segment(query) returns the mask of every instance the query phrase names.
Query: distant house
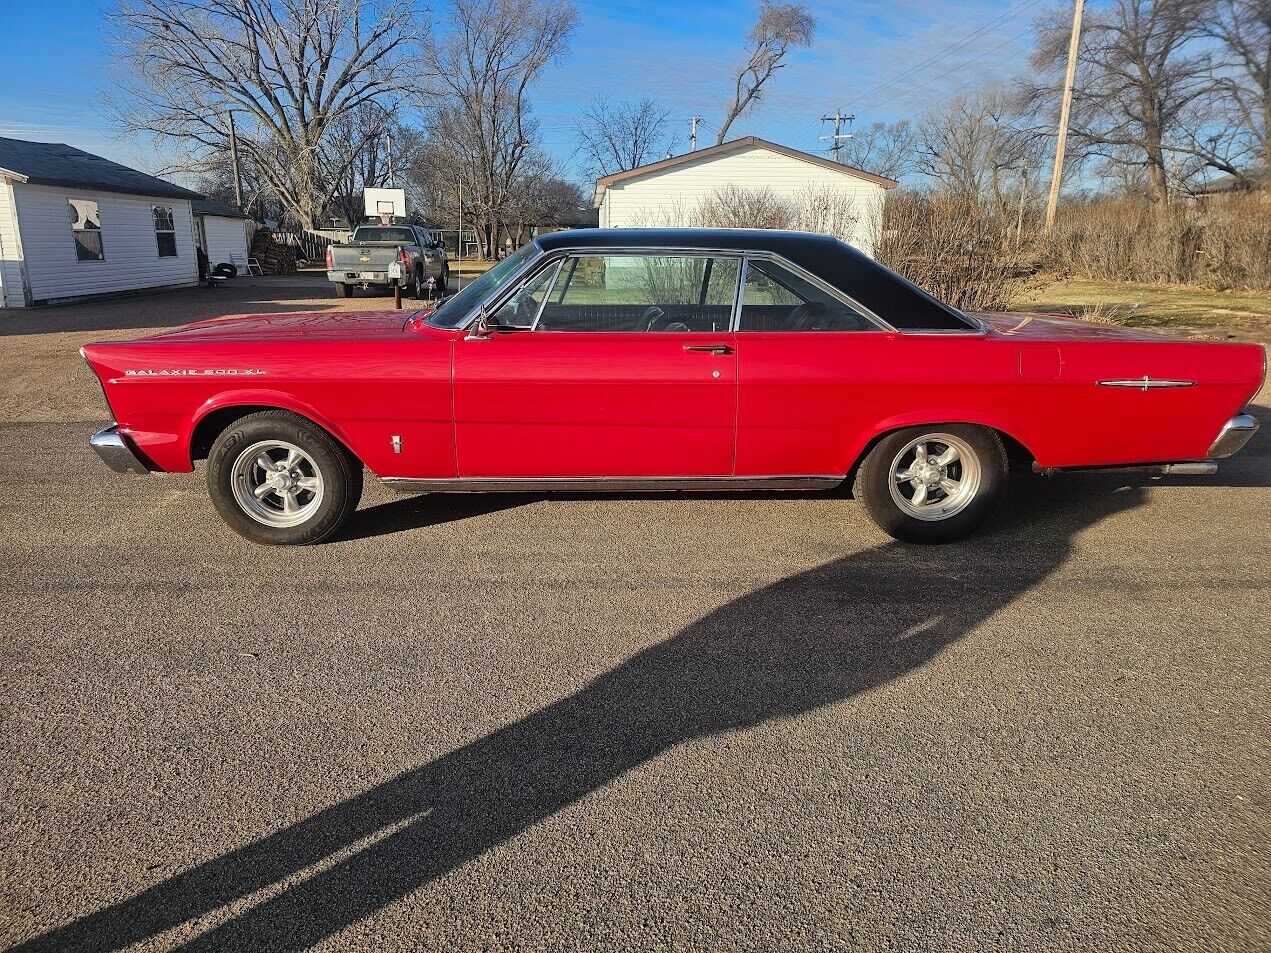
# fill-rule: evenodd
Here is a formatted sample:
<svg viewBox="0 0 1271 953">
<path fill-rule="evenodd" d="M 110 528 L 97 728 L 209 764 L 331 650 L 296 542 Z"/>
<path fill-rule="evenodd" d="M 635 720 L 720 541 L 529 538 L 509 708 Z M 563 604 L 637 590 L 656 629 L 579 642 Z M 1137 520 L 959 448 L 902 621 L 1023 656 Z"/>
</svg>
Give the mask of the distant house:
<svg viewBox="0 0 1271 953">
<path fill-rule="evenodd" d="M 198 281 L 191 202 L 201 195 L 141 172 L 60 143 L 42 143 L 0 138 L 0 303 L 7 307 L 23 307 L 56 301 L 137 290 L 195 285 Z"/>
<path fill-rule="evenodd" d="M 850 211 L 850 215 L 836 214 L 837 229 L 829 227 L 830 216 L 823 213 L 807 215 L 809 230 L 846 231 L 842 238 L 869 254 L 880 226 L 886 191 L 899 185 L 896 181 L 755 137 L 746 137 L 600 178 L 596 184 L 593 203 L 599 210 L 599 227 L 684 226 L 698 224 L 697 216 L 704 202 L 724 190 L 764 191 L 793 206 L 828 203 Z M 851 227 L 841 227 L 846 220 Z"/>
<path fill-rule="evenodd" d="M 213 199 L 202 198 L 191 201 L 194 220 L 194 236 L 197 247 L 204 250 L 212 267 L 223 262 L 232 263 L 242 272 L 246 272 L 248 252 L 247 216 L 233 205 Z"/>
<path fill-rule="evenodd" d="M 1224 175 L 1192 188 L 1189 196 L 1195 199 L 1205 199 L 1217 196 L 1232 195 L 1259 190 L 1268 183 L 1268 173 L 1262 170 L 1254 170 L 1244 176 Z"/>
</svg>

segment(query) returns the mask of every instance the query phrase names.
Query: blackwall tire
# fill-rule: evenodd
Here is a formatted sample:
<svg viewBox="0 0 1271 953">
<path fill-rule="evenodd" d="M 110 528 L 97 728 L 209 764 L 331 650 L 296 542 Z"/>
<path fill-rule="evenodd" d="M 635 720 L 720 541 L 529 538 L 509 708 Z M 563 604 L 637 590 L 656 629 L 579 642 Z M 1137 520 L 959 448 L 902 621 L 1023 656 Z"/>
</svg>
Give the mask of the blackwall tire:
<svg viewBox="0 0 1271 953">
<path fill-rule="evenodd" d="M 363 490 L 362 465 L 326 431 L 301 416 L 284 411 L 265 411 L 241 418 L 220 434 L 212 445 L 207 464 L 207 484 L 213 504 L 226 523 L 239 534 L 254 542 L 272 545 L 305 545 L 323 542 L 338 533 L 355 512 Z"/>
<path fill-rule="evenodd" d="M 992 513 L 1006 485 L 1007 457 L 998 435 L 988 428 L 960 424 L 913 427 L 886 436 L 873 447 L 856 472 L 852 493 L 876 524 L 893 538 L 906 542 L 932 544 L 952 542 L 970 535 Z"/>
<path fill-rule="evenodd" d="M 346 283 L 339 283 L 338 286 L 340 298 L 351 298 L 353 294 L 353 290 L 352 286 Z"/>
</svg>

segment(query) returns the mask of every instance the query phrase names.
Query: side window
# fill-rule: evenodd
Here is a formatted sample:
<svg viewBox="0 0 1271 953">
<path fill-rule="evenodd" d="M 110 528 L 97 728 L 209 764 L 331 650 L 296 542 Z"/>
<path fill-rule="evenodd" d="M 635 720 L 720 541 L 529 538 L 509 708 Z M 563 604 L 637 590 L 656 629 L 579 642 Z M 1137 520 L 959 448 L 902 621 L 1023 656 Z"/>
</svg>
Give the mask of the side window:
<svg viewBox="0 0 1271 953">
<path fill-rule="evenodd" d="M 876 326 L 850 307 L 817 286 L 780 265 L 760 260 L 749 260 L 739 326 L 740 331 L 846 331 L 877 330 Z"/>
<path fill-rule="evenodd" d="M 172 207 L 160 206 L 153 206 L 153 216 L 159 257 L 177 257 L 178 252 L 175 231 L 173 212 Z"/>
<path fill-rule="evenodd" d="M 545 297 L 560 266 L 559 262 L 546 268 L 532 277 L 488 319 L 491 324 L 500 326 L 527 329 L 532 327 Z"/>
<path fill-rule="evenodd" d="M 738 258 L 649 255 L 576 256 L 566 261 L 541 315 L 537 329 L 549 331 L 632 332 L 726 332 L 729 327 L 739 269 Z"/>
<path fill-rule="evenodd" d="M 95 261 L 104 260 L 104 252 L 98 203 L 92 200 L 80 199 L 68 199 L 69 213 L 77 259 L 81 261 Z"/>
</svg>

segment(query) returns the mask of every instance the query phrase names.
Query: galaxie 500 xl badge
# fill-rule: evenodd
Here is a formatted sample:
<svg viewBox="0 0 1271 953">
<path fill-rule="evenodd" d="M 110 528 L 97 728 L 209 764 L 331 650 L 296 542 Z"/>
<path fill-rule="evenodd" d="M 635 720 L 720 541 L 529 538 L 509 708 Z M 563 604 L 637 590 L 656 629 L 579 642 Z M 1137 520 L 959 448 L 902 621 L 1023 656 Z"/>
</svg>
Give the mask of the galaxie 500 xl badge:
<svg viewBox="0 0 1271 953">
<path fill-rule="evenodd" d="M 255 376 L 264 375 L 266 371 L 259 369 L 128 369 L 124 371 L 125 376 L 136 376 L 147 377 L 151 376 L 168 377 L 187 377 L 210 376 L 216 377 L 227 376 Z"/>
</svg>

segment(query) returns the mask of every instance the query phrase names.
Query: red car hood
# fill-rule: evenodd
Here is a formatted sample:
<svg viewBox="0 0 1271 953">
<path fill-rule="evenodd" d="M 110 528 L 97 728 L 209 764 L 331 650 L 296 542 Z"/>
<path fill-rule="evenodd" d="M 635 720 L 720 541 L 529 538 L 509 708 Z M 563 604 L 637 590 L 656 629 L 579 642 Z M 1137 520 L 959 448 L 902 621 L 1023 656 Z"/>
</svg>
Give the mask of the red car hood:
<svg viewBox="0 0 1271 953">
<path fill-rule="evenodd" d="M 1019 312 L 1015 313 L 979 313 L 972 315 L 988 325 L 993 332 L 999 335 L 1027 340 L 1040 340 L 1056 342 L 1086 340 L 1157 341 L 1170 340 L 1168 336 L 1156 332 L 1095 323 L 1063 315 Z"/>
<path fill-rule="evenodd" d="M 408 321 L 424 312 L 415 309 L 359 312 L 337 311 L 242 315 L 224 317 L 196 323 L 156 335 L 152 339 L 178 340 L 184 343 L 219 341 L 307 340 L 311 341 L 388 339 L 401 337 Z"/>
</svg>

